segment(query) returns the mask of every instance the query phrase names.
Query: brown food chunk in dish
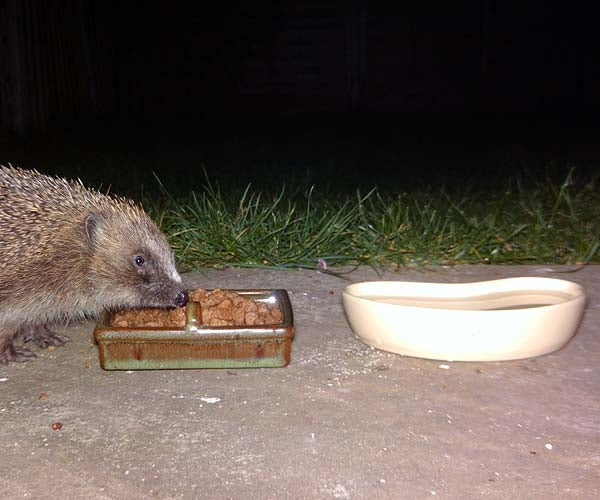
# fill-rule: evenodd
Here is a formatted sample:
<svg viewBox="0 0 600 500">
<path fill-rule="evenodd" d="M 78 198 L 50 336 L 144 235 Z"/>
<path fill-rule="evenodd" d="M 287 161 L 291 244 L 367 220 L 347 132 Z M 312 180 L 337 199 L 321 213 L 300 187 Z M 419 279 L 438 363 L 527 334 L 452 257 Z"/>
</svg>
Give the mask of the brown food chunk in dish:
<svg viewBox="0 0 600 500">
<path fill-rule="evenodd" d="M 190 300 L 200 303 L 202 312 L 202 324 L 210 326 L 249 326 L 279 324 L 283 319 L 283 315 L 278 305 L 269 305 L 263 302 L 258 302 L 249 297 L 234 292 L 217 289 L 210 292 L 201 289 L 190 292 Z"/>
<path fill-rule="evenodd" d="M 199 302 L 202 318 L 201 324 L 209 326 L 247 326 L 279 324 L 283 319 L 283 314 L 278 306 L 256 301 L 235 292 L 229 292 L 218 289 L 208 292 L 203 289 L 197 289 L 189 292 L 190 301 Z M 168 310 L 164 309 L 149 308 L 121 311 L 117 312 L 112 319 L 111 326 L 124 328 L 165 327 L 174 327 L 181 328 L 186 326 L 186 307 Z"/>
<path fill-rule="evenodd" d="M 111 326 L 118 327 L 184 327 L 186 323 L 186 310 L 184 306 L 183 308 L 168 309 L 148 308 L 137 309 L 120 311 L 116 312 L 111 322 Z"/>
</svg>

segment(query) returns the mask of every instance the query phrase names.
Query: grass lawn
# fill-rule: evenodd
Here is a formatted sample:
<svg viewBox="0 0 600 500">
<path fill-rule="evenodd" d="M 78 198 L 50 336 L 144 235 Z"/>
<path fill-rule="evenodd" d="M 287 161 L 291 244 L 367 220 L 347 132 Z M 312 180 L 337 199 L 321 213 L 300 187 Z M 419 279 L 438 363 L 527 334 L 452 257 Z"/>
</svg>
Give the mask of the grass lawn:
<svg viewBox="0 0 600 500">
<path fill-rule="evenodd" d="M 284 188 L 275 193 L 258 191 L 249 186 L 245 190 L 224 192 L 218 185 L 208 183 L 204 189 L 182 198 L 162 197 L 159 204 L 148 202 L 151 212 L 168 235 L 181 263 L 189 269 L 205 266 L 282 267 L 314 268 L 357 264 L 377 266 L 477 263 L 510 264 L 534 263 L 575 264 L 600 261 L 600 186 L 592 181 L 580 186 L 575 185 L 571 171 L 560 184 L 547 180 L 525 187 L 512 177 L 494 189 L 476 189 L 468 185 L 453 189 L 427 187 L 422 189 L 396 193 L 377 188 L 340 195 L 319 191 L 318 187 L 292 192 Z"/>
</svg>

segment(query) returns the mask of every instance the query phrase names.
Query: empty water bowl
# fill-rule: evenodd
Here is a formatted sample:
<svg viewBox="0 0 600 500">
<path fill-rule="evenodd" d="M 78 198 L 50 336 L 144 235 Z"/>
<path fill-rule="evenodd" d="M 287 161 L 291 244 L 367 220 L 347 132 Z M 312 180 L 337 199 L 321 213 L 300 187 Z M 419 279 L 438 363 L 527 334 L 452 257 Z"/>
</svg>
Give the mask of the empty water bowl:
<svg viewBox="0 0 600 500">
<path fill-rule="evenodd" d="M 528 358 L 549 353 L 562 348 L 574 334 L 580 322 L 585 305 L 585 293 L 582 287 L 569 281 L 549 278 L 521 277 L 460 284 L 383 281 L 363 282 L 347 286 L 343 292 L 343 305 L 350 325 L 359 340 L 374 347 L 403 355 L 453 361 L 493 361 Z"/>
</svg>

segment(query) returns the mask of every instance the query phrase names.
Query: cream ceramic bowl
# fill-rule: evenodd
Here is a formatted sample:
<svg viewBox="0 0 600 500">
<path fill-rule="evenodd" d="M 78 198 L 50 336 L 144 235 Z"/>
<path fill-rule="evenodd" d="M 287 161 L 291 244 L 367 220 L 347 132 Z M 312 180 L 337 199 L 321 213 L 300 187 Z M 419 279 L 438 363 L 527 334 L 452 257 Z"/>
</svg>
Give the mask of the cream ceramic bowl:
<svg viewBox="0 0 600 500">
<path fill-rule="evenodd" d="M 548 278 L 520 277 L 478 282 L 455 284 L 385 281 L 362 282 L 350 285 L 344 289 L 342 299 L 347 318 L 358 339 L 373 347 L 408 356 L 454 361 L 494 361 L 527 358 L 549 353 L 562 348 L 574 334 L 581 319 L 585 304 L 585 294 L 582 287 L 569 281 Z"/>
</svg>

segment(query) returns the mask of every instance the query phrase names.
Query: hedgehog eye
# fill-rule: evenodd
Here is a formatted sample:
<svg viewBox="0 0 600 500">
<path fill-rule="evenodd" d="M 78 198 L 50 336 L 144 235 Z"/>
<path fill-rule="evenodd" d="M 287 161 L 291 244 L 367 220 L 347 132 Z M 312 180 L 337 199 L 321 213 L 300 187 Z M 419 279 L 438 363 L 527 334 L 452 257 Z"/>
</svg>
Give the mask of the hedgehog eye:
<svg viewBox="0 0 600 500">
<path fill-rule="evenodd" d="M 143 257 L 144 256 L 138 255 L 133 258 L 134 263 L 136 266 L 137 267 L 143 267 L 145 263 L 145 258 Z"/>
</svg>

